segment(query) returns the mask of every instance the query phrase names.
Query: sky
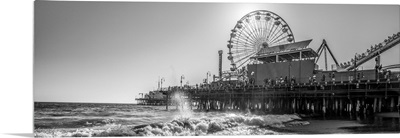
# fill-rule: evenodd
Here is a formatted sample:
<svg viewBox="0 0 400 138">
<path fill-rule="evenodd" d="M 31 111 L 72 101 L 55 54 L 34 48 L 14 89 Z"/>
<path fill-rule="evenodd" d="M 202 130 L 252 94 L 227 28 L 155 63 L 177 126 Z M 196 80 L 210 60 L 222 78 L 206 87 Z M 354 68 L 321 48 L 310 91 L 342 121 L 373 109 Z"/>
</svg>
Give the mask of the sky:
<svg viewBox="0 0 400 138">
<path fill-rule="evenodd" d="M 223 70 L 228 70 L 230 66 L 227 57 L 227 42 L 230 36 L 230 31 L 239 19 L 248 13 L 257 10 L 269 10 L 281 16 L 289 25 L 297 41 L 312 39 L 310 47 L 316 50 L 324 38 L 339 62 L 349 61 L 357 53 L 365 52 L 370 46 L 381 42 L 389 36 L 400 31 L 400 9 L 398 5 L 331 5 L 309 4 L 256 4 L 234 3 L 151 3 L 129 2 L 63 2 L 35 1 L 34 6 L 34 95 L 34 101 L 49 102 L 87 102 L 110 103 L 133 103 L 135 97 L 140 97 L 138 93 L 146 93 L 157 88 L 159 76 L 165 78 L 164 86 L 173 86 L 180 85 L 180 75 L 186 76 L 184 82 L 191 84 L 201 83 L 209 70 L 213 74 L 218 74 L 218 50 L 223 50 Z M 396 46 L 381 56 L 383 66 L 400 63 L 400 47 Z M 364 69 L 373 68 L 375 62 L 371 61 L 363 65 Z M 332 60 L 328 58 L 328 64 L 333 64 Z M 322 67 L 322 59 L 318 64 Z"/>
</svg>

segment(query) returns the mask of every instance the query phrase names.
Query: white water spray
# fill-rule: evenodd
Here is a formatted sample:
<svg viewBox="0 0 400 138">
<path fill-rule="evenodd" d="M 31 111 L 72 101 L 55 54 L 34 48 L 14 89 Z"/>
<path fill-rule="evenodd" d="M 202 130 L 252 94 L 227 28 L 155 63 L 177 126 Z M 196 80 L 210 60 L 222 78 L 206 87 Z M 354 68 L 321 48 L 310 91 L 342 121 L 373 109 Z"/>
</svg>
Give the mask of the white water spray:
<svg viewBox="0 0 400 138">
<path fill-rule="evenodd" d="M 183 94 L 185 93 L 181 91 L 175 91 L 172 96 L 172 100 L 177 108 L 178 113 L 178 117 L 181 117 L 186 118 L 191 117 L 193 113 L 191 109 L 191 102 L 187 99 L 189 99 L 187 95 Z"/>
</svg>

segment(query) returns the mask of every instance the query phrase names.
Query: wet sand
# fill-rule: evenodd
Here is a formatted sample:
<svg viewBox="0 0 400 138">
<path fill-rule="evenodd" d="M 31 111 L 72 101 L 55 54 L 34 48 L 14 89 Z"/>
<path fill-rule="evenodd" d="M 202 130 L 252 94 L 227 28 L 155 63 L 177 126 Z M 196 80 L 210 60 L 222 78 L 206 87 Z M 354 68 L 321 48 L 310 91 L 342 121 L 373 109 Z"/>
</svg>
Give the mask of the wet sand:
<svg viewBox="0 0 400 138">
<path fill-rule="evenodd" d="M 386 113 L 379 113 L 374 116 L 367 118 L 352 118 L 354 119 L 346 118 L 329 118 L 331 119 L 312 118 L 304 119 L 310 123 L 308 125 L 298 126 L 291 126 L 283 128 L 280 131 L 291 133 L 302 134 L 360 134 L 385 133 L 400 134 L 400 123 L 399 114 L 396 112 L 388 112 Z"/>
<path fill-rule="evenodd" d="M 356 121 L 352 121 L 334 120 L 306 120 L 310 123 L 309 125 L 299 126 L 294 126 L 283 128 L 282 129 L 287 132 L 291 133 L 302 134 L 352 134 L 353 132 L 343 128 L 350 127 L 355 127 L 366 126 L 363 124 L 361 124 Z"/>
<path fill-rule="evenodd" d="M 380 113 L 376 114 L 376 116 L 390 118 L 400 118 L 400 114 L 397 112 L 388 112 L 384 113 Z"/>
</svg>

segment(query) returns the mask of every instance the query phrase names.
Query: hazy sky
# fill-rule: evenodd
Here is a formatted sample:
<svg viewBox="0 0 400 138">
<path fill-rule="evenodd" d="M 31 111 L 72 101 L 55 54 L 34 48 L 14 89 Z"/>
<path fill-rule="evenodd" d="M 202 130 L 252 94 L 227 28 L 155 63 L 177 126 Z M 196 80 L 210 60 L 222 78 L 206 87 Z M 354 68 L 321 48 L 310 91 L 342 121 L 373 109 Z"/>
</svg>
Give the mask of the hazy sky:
<svg viewBox="0 0 400 138">
<path fill-rule="evenodd" d="M 399 22 L 400 10 L 399 6 L 349 5 L 310 5 L 288 4 L 253 4 L 203 3 L 149 3 L 127 2 L 59 2 L 35 1 L 34 48 L 34 101 L 77 102 L 99 102 L 132 103 L 138 94 L 157 88 L 157 80 L 159 76 L 165 78 L 164 86 L 179 85 L 180 75 L 184 74 L 187 81 L 191 84 L 200 83 L 206 76 L 207 70 L 217 75 L 218 67 L 218 50 L 224 50 L 223 61 L 224 70 L 230 69 L 226 54 L 228 50 L 226 46 L 230 31 L 241 17 L 254 10 L 269 10 L 279 15 L 288 23 L 294 34 L 296 41 L 314 39 L 309 46 L 316 50 L 324 39 L 325 39 L 339 62 L 349 61 L 356 53 L 364 52 L 372 45 L 381 42 L 388 36 L 398 32 L 400 27 Z M 398 64 L 400 48 L 397 46 L 382 55 L 382 65 Z M 370 61 L 363 68 L 373 68 L 374 62 Z M 330 59 L 328 64 L 334 64 Z"/>
</svg>

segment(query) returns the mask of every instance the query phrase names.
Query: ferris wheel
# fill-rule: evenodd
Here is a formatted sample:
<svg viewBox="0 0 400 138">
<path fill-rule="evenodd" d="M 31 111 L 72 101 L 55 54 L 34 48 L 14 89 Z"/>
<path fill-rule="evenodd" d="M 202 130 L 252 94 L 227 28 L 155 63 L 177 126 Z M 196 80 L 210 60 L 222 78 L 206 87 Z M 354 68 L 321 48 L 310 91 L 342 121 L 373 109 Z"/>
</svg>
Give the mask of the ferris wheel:
<svg viewBox="0 0 400 138">
<path fill-rule="evenodd" d="M 261 48 L 265 48 L 283 44 L 294 43 L 295 41 L 293 34 L 288 24 L 278 15 L 272 12 L 265 10 L 258 10 L 249 13 L 241 18 L 236 24 L 234 28 L 231 31 L 230 38 L 227 46 L 229 49 L 228 58 L 231 62 L 231 71 L 237 71 L 238 68 L 244 67 L 251 61 L 250 58 L 254 56 L 258 53 Z"/>
</svg>

